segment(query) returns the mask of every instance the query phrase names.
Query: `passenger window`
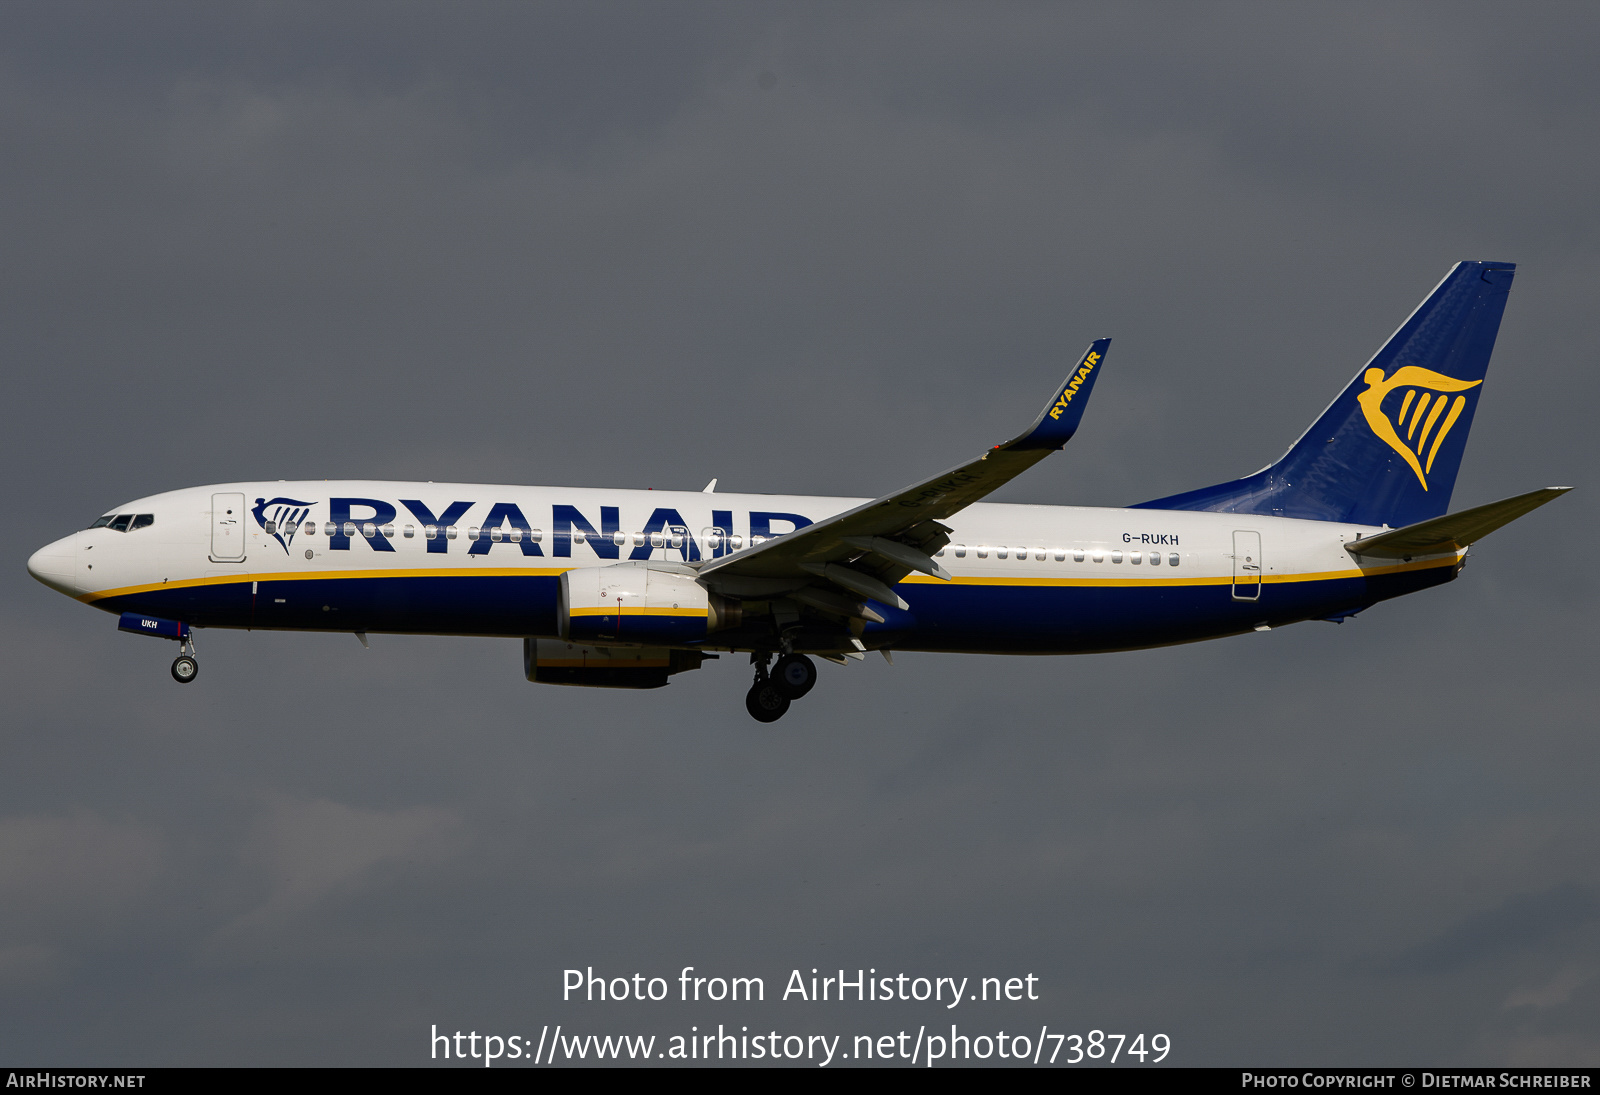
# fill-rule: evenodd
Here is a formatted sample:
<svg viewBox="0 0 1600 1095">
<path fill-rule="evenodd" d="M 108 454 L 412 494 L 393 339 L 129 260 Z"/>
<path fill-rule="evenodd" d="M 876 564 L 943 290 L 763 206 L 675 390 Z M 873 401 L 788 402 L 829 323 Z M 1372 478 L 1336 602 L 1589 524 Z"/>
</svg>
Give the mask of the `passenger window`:
<svg viewBox="0 0 1600 1095">
<path fill-rule="evenodd" d="M 665 537 L 662 532 L 649 533 L 649 543 L 652 548 L 662 548 L 665 544 Z"/>
<path fill-rule="evenodd" d="M 106 515 L 99 518 L 87 528 L 91 530 L 108 526 L 113 519 L 115 515 Z"/>
<path fill-rule="evenodd" d="M 1035 557 L 1036 561 L 1042 561 L 1046 559 L 1046 551 L 1042 548 L 1035 548 Z"/>
<path fill-rule="evenodd" d="M 387 539 L 391 539 L 394 537 L 395 531 L 393 524 L 384 524 L 381 529 L 382 535 Z"/>
<path fill-rule="evenodd" d="M 1138 551 L 1134 551 L 1130 553 L 1129 560 L 1132 565 L 1139 565 L 1142 561 L 1142 552 Z"/>
<path fill-rule="evenodd" d="M 945 548 L 941 547 L 935 554 L 935 558 L 941 558 L 945 556 Z"/>
<path fill-rule="evenodd" d="M 457 539 L 458 533 L 458 526 L 448 526 L 445 530 L 446 540 L 453 540 Z"/>
<path fill-rule="evenodd" d="M 324 525 L 324 534 L 330 537 L 336 535 L 338 528 L 333 522 L 326 522 Z"/>
<path fill-rule="evenodd" d="M 1075 549 L 1073 552 L 1073 560 L 1080 563 L 1084 561 L 1085 557 L 1085 552 L 1081 549 Z"/>
<path fill-rule="evenodd" d="M 369 539 L 373 539 L 376 534 L 376 525 L 372 522 L 364 522 L 361 529 L 363 537 Z"/>
<path fill-rule="evenodd" d="M 996 557 L 1000 559 L 1004 559 L 1008 557 L 1008 546 L 1004 545 L 996 547 Z"/>
<path fill-rule="evenodd" d="M 1066 560 L 1066 553 L 1064 549 L 1058 549 L 1060 548 L 1054 550 L 1054 555 L 1055 561 L 1061 562 Z"/>
<path fill-rule="evenodd" d="M 1151 552 L 1149 559 L 1150 565 L 1155 566 L 1161 565 L 1162 557 L 1160 552 Z"/>
<path fill-rule="evenodd" d="M 475 526 L 469 526 L 466 538 L 470 541 L 478 541 L 480 533 L 480 528 Z"/>
<path fill-rule="evenodd" d="M 988 558 L 988 549 L 987 545 L 980 545 L 975 550 L 977 558 Z"/>
<path fill-rule="evenodd" d="M 110 522 L 108 527 L 114 531 L 122 532 L 126 532 L 133 518 L 133 514 L 121 514 L 115 516 Z"/>
<path fill-rule="evenodd" d="M 533 529 L 528 532 L 528 538 L 530 542 L 537 543 L 541 541 L 542 537 L 542 530 L 538 529 Z"/>
<path fill-rule="evenodd" d="M 439 529 L 437 525 L 430 524 L 423 527 L 424 539 L 431 540 L 436 539 L 439 533 Z"/>
<path fill-rule="evenodd" d="M 284 528 L 283 526 L 285 532 L 292 536 L 296 533 L 298 527 L 296 523 L 292 521 L 285 523 Z"/>
<path fill-rule="evenodd" d="M 264 530 L 267 534 L 271 535 L 277 532 L 277 527 L 275 522 L 271 520 L 264 521 Z"/>
<path fill-rule="evenodd" d="M 504 535 L 500 526 L 489 530 L 489 538 L 492 542 L 497 543 L 502 542 Z"/>
<path fill-rule="evenodd" d="M 730 538 L 732 546 L 734 550 L 740 550 L 744 545 L 744 538 L 740 535 L 735 535 Z"/>
<path fill-rule="evenodd" d="M 1103 550 L 1097 549 L 1092 552 L 1092 561 L 1097 564 L 1105 562 L 1105 554 Z"/>
<path fill-rule="evenodd" d="M 151 526 L 154 522 L 154 514 L 140 514 L 135 517 L 130 529 L 135 530 Z"/>
<path fill-rule="evenodd" d="M 586 541 L 586 534 L 581 530 L 574 529 L 571 533 L 572 542 L 577 545 L 583 545 Z"/>
<path fill-rule="evenodd" d="M 410 524 L 405 525 L 402 533 L 403 537 L 409 539 L 414 538 L 415 532 L 415 527 Z"/>
<path fill-rule="evenodd" d="M 1168 561 L 1169 565 L 1175 567 L 1179 565 L 1180 559 L 1180 555 L 1176 553 L 1169 554 Z"/>
<path fill-rule="evenodd" d="M 513 527 L 507 530 L 507 535 L 511 543 L 521 543 L 524 534 L 522 529 Z"/>
<path fill-rule="evenodd" d="M 611 540 L 617 547 L 625 546 L 627 542 L 627 534 L 619 531 L 612 534 Z"/>
<path fill-rule="evenodd" d="M 343 526 L 343 535 L 348 538 L 351 538 L 358 534 L 358 530 L 356 526 L 353 522 L 345 522 Z"/>
<path fill-rule="evenodd" d="M 954 545 L 953 551 L 956 558 L 965 558 L 966 554 L 966 546 L 963 544 Z"/>
<path fill-rule="evenodd" d="M 308 536 L 314 536 L 317 532 L 318 525 L 314 522 L 307 522 L 302 527 L 303 533 Z"/>
<path fill-rule="evenodd" d="M 1121 564 L 1123 561 L 1123 552 L 1119 550 L 1114 550 L 1111 554 L 1111 560 L 1113 564 Z"/>
</svg>

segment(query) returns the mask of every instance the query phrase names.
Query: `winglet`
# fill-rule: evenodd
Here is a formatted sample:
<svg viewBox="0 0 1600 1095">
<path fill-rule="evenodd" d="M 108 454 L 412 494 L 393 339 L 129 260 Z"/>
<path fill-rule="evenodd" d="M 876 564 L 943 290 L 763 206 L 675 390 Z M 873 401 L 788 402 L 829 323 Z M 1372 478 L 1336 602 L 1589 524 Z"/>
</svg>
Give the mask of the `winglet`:
<svg viewBox="0 0 1600 1095">
<path fill-rule="evenodd" d="M 1055 394 L 1027 432 L 998 448 L 1008 450 L 1061 449 L 1072 438 L 1080 423 L 1092 388 L 1098 376 L 1110 343 L 1109 337 L 1095 340 L 1064 383 L 1055 390 Z"/>
</svg>

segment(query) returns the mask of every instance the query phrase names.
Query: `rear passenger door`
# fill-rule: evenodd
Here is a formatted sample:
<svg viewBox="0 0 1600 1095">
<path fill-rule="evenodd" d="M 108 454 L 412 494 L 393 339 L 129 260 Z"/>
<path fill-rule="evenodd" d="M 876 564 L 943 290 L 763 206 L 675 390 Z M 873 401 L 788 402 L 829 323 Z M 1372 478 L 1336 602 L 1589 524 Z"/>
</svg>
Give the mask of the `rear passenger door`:
<svg viewBox="0 0 1600 1095">
<path fill-rule="evenodd" d="M 1234 600 L 1255 601 L 1260 597 L 1262 569 L 1260 533 L 1255 531 L 1234 531 L 1233 536 L 1233 578 L 1232 595 Z"/>
</svg>

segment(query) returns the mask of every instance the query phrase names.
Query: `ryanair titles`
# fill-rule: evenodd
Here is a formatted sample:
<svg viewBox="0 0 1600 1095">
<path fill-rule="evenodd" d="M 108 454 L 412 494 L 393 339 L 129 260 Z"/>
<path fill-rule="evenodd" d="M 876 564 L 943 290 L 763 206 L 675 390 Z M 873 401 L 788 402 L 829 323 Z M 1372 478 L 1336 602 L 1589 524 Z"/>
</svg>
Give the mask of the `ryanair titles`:
<svg viewBox="0 0 1600 1095">
<path fill-rule="evenodd" d="M 252 511 L 259 529 L 288 550 L 296 535 L 325 537 L 326 551 L 350 551 L 355 541 L 363 541 L 375 552 L 395 552 L 396 522 L 403 507 L 412 523 L 404 523 L 398 534 L 403 540 L 417 537 L 419 529 L 428 553 L 450 553 L 454 541 L 465 540 L 467 555 L 488 555 L 494 547 L 518 548 L 523 556 L 545 556 L 545 528 L 535 527 L 519 504 L 505 501 L 490 502 L 480 518 L 473 515 L 483 504 L 461 499 L 442 506 L 417 499 L 398 499 L 398 506 L 388 500 L 364 497 L 334 497 L 327 500 L 325 519 L 316 513 L 324 503 L 262 498 Z M 598 558 L 644 560 L 663 547 L 679 551 L 686 561 L 700 561 L 703 547 L 715 558 L 743 545 L 731 510 L 711 510 L 709 527 L 695 531 L 677 508 L 656 507 L 642 524 L 624 530 L 619 506 L 598 506 L 598 524 L 576 506 L 556 503 L 550 508 L 549 555 L 570 558 L 573 544 L 587 544 Z M 751 544 L 811 525 L 811 519 L 795 513 L 750 510 L 746 526 Z"/>
<path fill-rule="evenodd" d="M 1059 419 L 1062 413 L 1066 410 L 1086 379 L 1097 365 L 1101 355 L 1091 351 L 1085 358 L 1083 363 L 1070 380 L 1048 414 L 1053 419 Z"/>
</svg>

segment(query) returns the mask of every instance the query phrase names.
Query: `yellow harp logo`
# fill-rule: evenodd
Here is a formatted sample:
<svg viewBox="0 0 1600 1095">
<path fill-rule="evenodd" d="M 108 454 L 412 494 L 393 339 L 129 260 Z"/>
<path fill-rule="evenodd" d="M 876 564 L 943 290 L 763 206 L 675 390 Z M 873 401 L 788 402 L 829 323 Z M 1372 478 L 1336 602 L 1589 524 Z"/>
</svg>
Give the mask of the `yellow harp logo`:
<svg viewBox="0 0 1600 1095">
<path fill-rule="evenodd" d="M 1477 386 L 1483 381 L 1464 382 L 1415 365 L 1399 368 L 1387 381 L 1381 369 L 1369 368 L 1364 375 L 1368 388 L 1357 397 L 1367 422 L 1374 433 L 1407 461 L 1424 489 L 1428 490 L 1427 475 L 1442 444 L 1464 409 L 1466 396 L 1455 394 Z M 1402 389 L 1405 393 L 1392 422 L 1382 405 L 1388 395 Z"/>
</svg>

